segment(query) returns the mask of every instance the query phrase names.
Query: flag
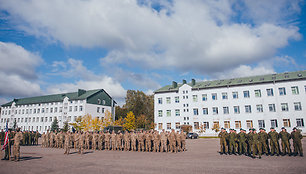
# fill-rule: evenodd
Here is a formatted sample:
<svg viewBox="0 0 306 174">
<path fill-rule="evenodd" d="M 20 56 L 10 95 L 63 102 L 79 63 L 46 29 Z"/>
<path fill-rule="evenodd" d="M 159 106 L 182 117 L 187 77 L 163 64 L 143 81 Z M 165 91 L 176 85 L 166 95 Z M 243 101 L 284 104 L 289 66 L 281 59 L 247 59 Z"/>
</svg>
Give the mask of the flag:
<svg viewBox="0 0 306 174">
<path fill-rule="evenodd" d="M 9 137 L 8 132 L 8 120 L 6 123 L 6 130 L 5 135 L 4 144 L 1 150 L 3 151 L 6 147 L 8 143 L 9 139 L 8 135 Z"/>
</svg>

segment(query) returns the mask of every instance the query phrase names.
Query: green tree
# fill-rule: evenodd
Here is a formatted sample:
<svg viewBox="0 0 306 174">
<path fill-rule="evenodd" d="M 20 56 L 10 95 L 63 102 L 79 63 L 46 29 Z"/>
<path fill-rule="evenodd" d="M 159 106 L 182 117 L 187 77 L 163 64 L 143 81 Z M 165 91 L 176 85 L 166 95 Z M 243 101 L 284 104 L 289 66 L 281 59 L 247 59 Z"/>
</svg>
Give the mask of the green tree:
<svg viewBox="0 0 306 174">
<path fill-rule="evenodd" d="M 69 129 L 68 121 L 65 121 L 64 124 L 62 131 L 63 129 L 63 132 L 67 132 Z"/>
<path fill-rule="evenodd" d="M 123 118 L 127 115 L 128 111 L 127 108 L 118 106 L 116 106 L 115 109 L 116 113 L 115 111 L 115 120 L 119 120 L 117 119 Z"/>
<path fill-rule="evenodd" d="M 51 130 L 53 133 L 56 129 L 57 132 L 59 129 L 59 127 L 57 117 L 55 117 L 51 125 Z"/>
<path fill-rule="evenodd" d="M 134 116 L 133 112 L 130 111 L 127 115 L 125 119 L 125 124 L 123 126 L 125 129 L 126 130 L 130 131 L 135 129 L 136 128 L 135 123 L 136 119 L 135 118 L 135 114 Z"/>
</svg>

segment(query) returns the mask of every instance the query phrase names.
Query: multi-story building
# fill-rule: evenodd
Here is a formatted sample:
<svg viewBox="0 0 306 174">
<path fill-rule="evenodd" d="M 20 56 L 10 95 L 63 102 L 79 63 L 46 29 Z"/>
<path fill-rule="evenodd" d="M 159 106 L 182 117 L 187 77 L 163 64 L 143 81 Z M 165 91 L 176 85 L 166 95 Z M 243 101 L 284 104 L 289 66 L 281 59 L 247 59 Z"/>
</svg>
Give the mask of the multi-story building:
<svg viewBox="0 0 306 174">
<path fill-rule="evenodd" d="M 247 129 L 252 128 L 258 129 L 263 128 L 269 129 L 274 126 L 278 132 L 283 127 L 291 131 L 293 127 L 298 127 L 305 134 L 306 130 L 304 122 L 306 118 L 306 71 L 293 72 L 277 74 L 220 80 L 197 82 L 193 79 L 191 83 L 187 83 L 185 79 L 181 85 L 174 82 L 170 85 L 160 88 L 154 92 L 154 121 L 156 125 L 156 130 L 167 130 L 174 129 L 179 130 L 181 125 L 191 125 L 194 132 L 199 132 L 205 135 L 216 135 L 215 128 L 219 128 L 223 127 L 227 129 L 232 128 L 237 130 L 241 128 Z"/>
<path fill-rule="evenodd" d="M 113 120 L 115 117 L 115 105 L 116 103 L 108 93 L 102 89 L 92 90 L 85 90 L 79 89 L 78 92 L 32 97 L 29 98 L 15 99 L 12 101 L 1 106 L 0 121 L 0 129 L 5 129 L 6 123 L 7 121 L 10 129 L 13 127 L 14 123 L 23 130 L 37 131 L 41 132 L 45 132 L 50 129 L 52 123 L 56 116 L 59 123 L 59 127 L 63 126 L 65 121 L 68 121 L 68 123 L 72 123 L 76 121 L 77 117 L 83 116 L 87 114 L 91 115 L 93 117 L 99 117 L 100 119 L 104 118 L 106 111 L 111 112 Z"/>
</svg>

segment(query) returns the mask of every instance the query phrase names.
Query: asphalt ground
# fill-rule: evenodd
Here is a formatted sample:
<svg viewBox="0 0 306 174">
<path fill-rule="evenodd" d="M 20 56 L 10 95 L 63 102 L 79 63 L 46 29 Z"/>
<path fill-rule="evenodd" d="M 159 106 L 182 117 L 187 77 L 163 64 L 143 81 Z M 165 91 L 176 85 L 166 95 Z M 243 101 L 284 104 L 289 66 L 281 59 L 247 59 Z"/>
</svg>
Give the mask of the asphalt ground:
<svg viewBox="0 0 306 174">
<path fill-rule="evenodd" d="M 245 156 L 225 155 L 218 154 L 219 146 L 219 139 L 207 139 L 187 140 L 186 144 L 188 149 L 186 152 L 172 153 L 136 152 L 114 151 L 97 151 L 87 150 L 84 155 L 77 154 L 73 148 L 70 155 L 64 155 L 64 149 L 44 148 L 37 146 L 21 146 L 21 161 L 17 162 L 9 161 L 0 161 L 0 174 L 46 174 L 50 173 L 61 174 L 71 173 L 78 174 L 88 174 L 92 173 L 111 174 L 116 174 L 120 173 L 129 174 L 196 174 L 215 173 L 213 174 L 224 173 L 247 174 L 257 174 L 274 173 L 278 174 L 287 173 L 297 174 L 302 173 L 306 173 L 306 157 L 272 156 L 263 156 L 262 159 L 254 159 Z M 306 137 L 302 141 L 304 152 L 306 148 Z"/>
</svg>

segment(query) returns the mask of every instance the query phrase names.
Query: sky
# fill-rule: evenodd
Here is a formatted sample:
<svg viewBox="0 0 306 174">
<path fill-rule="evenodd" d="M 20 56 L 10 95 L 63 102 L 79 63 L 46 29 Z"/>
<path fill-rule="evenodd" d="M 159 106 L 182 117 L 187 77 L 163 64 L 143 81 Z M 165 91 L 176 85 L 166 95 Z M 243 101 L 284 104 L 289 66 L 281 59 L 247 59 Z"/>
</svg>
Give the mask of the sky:
<svg viewBox="0 0 306 174">
<path fill-rule="evenodd" d="M 104 89 L 116 100 L 119 105 L 123 105 L 127 90 L 141 90 L 147 94 L 151 94 L 160 87 L 171 84 L 173 80 L 181 84 L 183 78 L 190 82 L 192 78 L 198 81 L 221 79 L 304 70 L 306 69 L 306 2 L 301 0 L 158 0 L 11 0 L 0 0 L 0 105 L 15 98 L 19 98 L 76 91 L 78 89 Z"/>
</svg>

